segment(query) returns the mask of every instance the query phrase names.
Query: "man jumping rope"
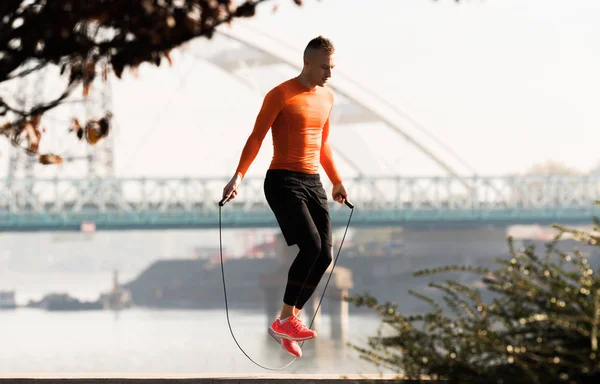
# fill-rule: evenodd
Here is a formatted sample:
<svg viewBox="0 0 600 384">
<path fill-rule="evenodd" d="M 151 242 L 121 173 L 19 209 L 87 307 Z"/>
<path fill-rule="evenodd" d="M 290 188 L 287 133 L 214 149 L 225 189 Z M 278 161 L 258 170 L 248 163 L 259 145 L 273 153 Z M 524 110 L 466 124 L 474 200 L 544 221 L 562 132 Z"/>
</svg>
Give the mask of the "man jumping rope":
<svg viewBox="0 0 600 384">
<path fill-rule="evenodd" d="M 316 338 L 316 332 L 307 328 L 297 316 L 314 292 L 332 260 L 332 229 L 326 193 L 322 185 L 318 171 L 320 163 L 333 185 L 332 196 L 335 201 L 342 204 L 347 200 L 348 195 L 335 166 L 329 141 L 331 111 L 334 103 L 333 92 L 325 86 L 334 66 L 334 46 L 329 39 L 319 36 L 309 42 L 304 51 L 302 72 L 296 77 L 287 80 L 270 90 L 266 95 L 255 122 L 254 128 L 245 145 L 235 174 L 224 188 L 223 197 L 227 201 L 235 198 L 242 179 L 257 155 L 266 134 L 272 127 L 273 147 L 273 157 L 264 181 L 264 191 L 267 201 L 275 216 L 288 246 L 298 245 L 299 251 L 289 270 L 280 316 L 270 326 L 269 333 L 280 342 L 286 351 L 297 358 L 303 354 L 297 341 Z"/>
</svg>

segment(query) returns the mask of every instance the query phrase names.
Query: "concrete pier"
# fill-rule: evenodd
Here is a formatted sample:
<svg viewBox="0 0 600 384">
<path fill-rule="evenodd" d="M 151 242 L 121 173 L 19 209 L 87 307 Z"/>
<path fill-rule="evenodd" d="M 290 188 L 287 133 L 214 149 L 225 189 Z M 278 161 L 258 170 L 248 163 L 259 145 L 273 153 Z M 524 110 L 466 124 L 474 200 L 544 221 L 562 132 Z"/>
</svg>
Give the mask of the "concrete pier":
<svg viewBox="0 0 600 384">
<path fill-rule="evenodd" d="M 404 228 L 401 233 L 402 239 L 405 245 L 406 254 L 417 257 L 425 255 L 437 254 L 441 255 L 456 256 L 462 255 L 466 257 L 473 255 L 483 255 L 493 253 L 506 253 L 508 249 L 507 236 L 508 232 L 506 227 L 502 227 L 488 226 L 489 227 L 467 228 L 425 229 L 418 229 Z"/>
<path fill-rule="evenodd" d="M 445 265 L 449 263 L 457 263 L 464 265 L 493 266 L 493 258 L 508 255 L 507 227 L 488 227 L 472 228 L 425 229 L 403 229 L 400 235 L 404 248 L 404 256 L 398 258 L 391 267 L 395 270 L 417 269 Z M 439 262 L 434 260 L 439 257 Z"/>
</svg>

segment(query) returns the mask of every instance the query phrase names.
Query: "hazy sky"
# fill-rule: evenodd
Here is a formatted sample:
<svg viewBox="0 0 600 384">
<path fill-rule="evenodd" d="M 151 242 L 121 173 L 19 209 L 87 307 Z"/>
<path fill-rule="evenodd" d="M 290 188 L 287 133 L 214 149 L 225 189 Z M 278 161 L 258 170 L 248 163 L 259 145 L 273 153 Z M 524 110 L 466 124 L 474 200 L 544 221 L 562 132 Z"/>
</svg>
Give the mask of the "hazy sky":
<svg viewBox="0 0 600 384">
<path fill-rule="evenodd" d="M 468 1 L 461 5 L 449 0 L 307 0 L 302 8 L 295 6 L 291 0 L 277 0 L 260 6 L 257 16 L 243 22 L 276 37 L 294 48 L 300 62 L 302 49 L 309 39 L 319 34 L 329 36 L 337 46 L 337 64 L 331 84 L 335 85 L 336 75 L 343 74 L 383 97 L 424 126 L 481 174 L 500 174 L 522 171 L 533 164 L 553 160 L 587 171 L 598 163 L 597 146 L 600 115 L 592 108 L 600 103 L 600 25 L 597 21 L 600 5 L 597 0 L 508 0 Z M 226 73 L 194 57 L 191 49 L 185 52 L 174 52 L 174 68 L 143 66 L 137 79 L 130 75 L 114 85 L 114 109 L 118 124 L 115 131 L 117 175 L 175 176 L 232 175 L 262 99 L 262 94 L 243 86 Z M 443 174 L 442 170 L 398 136 L 381 125 L 350 127 L 336 125 L 332 139 L 366 174 Z M 249 171 L 249 175 L 263 175 L 272 153 L 268 136 L 259 156 Z M 339 167 L 344 175 L 353 175 L 355 171 L 337 156 Z M 280 5 L 275 15 L 270 11 L 275 3 Z M 61 142 L 61 148 L 71 148 L 72 144 Z M 425 140 L 425 146 L 433 146 L 433 141 Z M 273 85 L 281 78 L 273 75 Z"/>
<path fill-rule="evenodd" d="M 459 5 L 450 0 L 306 0 L 303 7 L 296 7 L 291 0 L 278 0 L 261 6 L 257 16 L 244 22 L 284 41 L 294 49 L 300 63 L 302 50 L 309 39 L 320 34 L 330 37 L 337 46 L 337 63 L 331 85 L 341 73 L 377 93 L 419 122 L 456 152 L 480 173 L 493 175 L 524 171 L 533 164 L 554 160 L 587 171 L 598 163 L 600 84 L 600 0 L 503 0 L 469 1 Z M 114 110 L 118 123 L 114 132 L 116 169 L 118 176 L 229 176 L 234 172 L 243 145 L 251 129 L 262 98 L 260 93 L 243 86 L 226 73 L 195 58 L 193 50 L 173 52 L 174 68 L 142 66 L 138 79 L 128 74 L 113 86 Z M 384 127 L 375 125 L 361 127 L 333 126 L 333 142 L 367 173 L 418 174 L 444 174 L 441 170 Z M 164 257 L 181 256 L 194 246 L 217 241 L 215 231 L 180 236 L 172 243 L 179 247 L 156 252 Z M 270 140 L 268 136 L 258 158 L 249 171 L 249 175 L 263 175 L 271 156 Z M 82 146 L 70 137 L 42 142 L 42 149 L 74 151 Z M 0 176 L 6 175 L 6 144 L 3 140 Z M 343 176 L 354 174 L 354 170 L 337 157 Z M 237 247 L 230 235 L 232 231 L 226 231 L 226 247 Z M 30 236 L 4 235 L 20 243 Z M 275 2 L 281 6 L 275 15 L 270 10 Z M 50 235 L 35 237 L 51 243 Z M 282 76 L 273 73 L 273 84 Z"/>
<path fill-rule="evenodd" d="M 330 37 L 337 46 L 337 71 L 380 94 L 419 122 L 482 174 L 498 174 L 521 171 L 533 164 L 553 159 L 586 171 L 598 162 L 597 148 L 600 117 L 596 108 L 600 101 L 600 27 L 600 3 L 595 0 L 523 0 L 471 1 L 456 5 L 454 1 L 406 0 L 307 0 L 302 8 L 286 0 L 278 0 L 279 11 L 273 15 L 269 3 L 259 8 L 258 16 L 246 22 L 286 42 L 300 52 L 309 39 L 320 33 Z M 121 85 L 122 93 L 116 97 L 121 124 L 117 152 L 120 172 L 165 175 L 231 174 L 235 168 L 241 148 L 252 126 L 262 96 L 240 85 L 229 76 L 203 63 L 197 63 L 193 74 L 186 78 L 181 74 L 193 61 L 180 57 L 174 69 L 143 71 L 139 80 Z M 337 126 L 334 140 L 366 170 L 379 173 L 438 174 L 443 173 L 387 129 L 364 127 L 359 132 L 366 140 L 366 145 L 347 139 L 340 133 L 345 127 Z M 262 175 L 272 154 L 268 140 L 250 173 Z M 151 131 L 151 137 L 142 145 L 137 147 L 140 132 Z M 180 92 L 169 106 L 162 107 L 175 89 Z M 150 166 L 152 155 L 162 156 L 160 165 Z M 161 112 L 159 121 L 152 120 L 156 110 Z M 179 78 L 188 79 L 183 87 L 179 87 Z M 348 175 L 352 170 L 340 164 Z M 128 159 L 130 150 L 136 155 Z"/>
</svg>

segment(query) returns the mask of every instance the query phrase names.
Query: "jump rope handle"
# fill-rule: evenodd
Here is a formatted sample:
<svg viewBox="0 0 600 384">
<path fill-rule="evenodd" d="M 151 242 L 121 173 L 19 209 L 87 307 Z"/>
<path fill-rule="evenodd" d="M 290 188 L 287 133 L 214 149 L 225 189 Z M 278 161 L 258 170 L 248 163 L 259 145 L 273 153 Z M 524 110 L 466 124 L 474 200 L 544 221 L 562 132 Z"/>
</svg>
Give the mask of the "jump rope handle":
<svg viewBox="0 0 600 384">
<path fill-rule="evenodd" d="M 350 208 L 350 209 L 354 209 L 354 205 L 349 200 L 345 200 L 344 204 Z M 224 206 L 224 205 L 227 201 L 228 197 L 224 197 L 220 202 L 219 200 L 219 206 Z"/>
</svg>

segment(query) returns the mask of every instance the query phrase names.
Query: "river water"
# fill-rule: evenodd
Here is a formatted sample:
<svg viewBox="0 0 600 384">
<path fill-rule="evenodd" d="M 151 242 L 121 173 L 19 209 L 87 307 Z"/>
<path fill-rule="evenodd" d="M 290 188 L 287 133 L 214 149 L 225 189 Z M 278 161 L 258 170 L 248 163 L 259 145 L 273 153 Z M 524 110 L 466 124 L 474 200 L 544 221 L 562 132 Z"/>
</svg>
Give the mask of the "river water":
<svg viewBox="0 0 600 384">
<path fill-rule="evenodd" d="M 230 333 L 224 310 L 164 310 L 133 308 L 118 312 L 102 311 L 52 312 L 30 308 L 0 311 L 0 372 L 4 375 L 12 373 L 23 374 L 110 374 L 119 373 L 140 375 L 149 374 L 221 374 L 272 373 L 254 365 L 238 348 Z M 389 373 L 361 359 L 356 351 L 342 342 L 330 338 L 330 318 L 324 314 L 321 320 L 318 339 L 306 341 L 303 348 L 304 356 L 279 373 L 326 374 L 352 374 Z M 266 333 L 267 318 L 263 313 L 232 311 L 230 315 L 231 325 L 237 341 L 250 357 L 260 364 L 270 367 L 282 367 L 292 360 Z M 367 337 L 377 332 L 379 321 L 373 314 L 350 315 L 347 342 L 364 345 Z"/>
</svg>

